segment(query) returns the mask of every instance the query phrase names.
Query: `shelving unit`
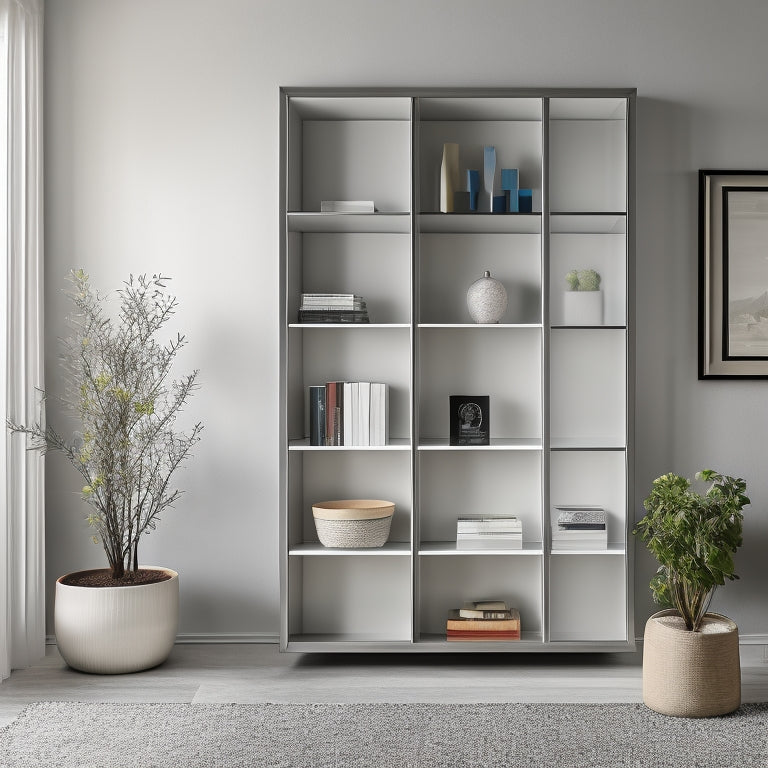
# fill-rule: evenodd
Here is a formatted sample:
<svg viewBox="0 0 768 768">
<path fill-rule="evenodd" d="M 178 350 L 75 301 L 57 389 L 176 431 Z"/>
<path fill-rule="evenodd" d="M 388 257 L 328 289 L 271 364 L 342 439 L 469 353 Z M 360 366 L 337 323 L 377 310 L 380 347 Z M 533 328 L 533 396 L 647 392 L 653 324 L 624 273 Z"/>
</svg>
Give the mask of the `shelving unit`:
<svg viewBox="0 0 768 768">
<path fill-rule="evenodd" d="M 633 448 L 634 90 L 392 89 L 282 89 L 281 94 L 281 258 L 280 504 L 281 650 L 303 652 L 357 652 L 612 651 L 633 649 L 631 514 Z M 390 390 L 389 443 L 384 446 L 310 446 L 308 436 L 307 387 L 335 380 L 386 381 Z M 482 169 L 482 146 L 495 145 L 499 166 L 519 169 L 521 186 L 533 189 L 533 213 L 439 213 L 439 163 L 444 142 L 460 143 L 460 179 L 468 168 Z M 379 549 L 328 549 L 318 542 L 311 511 L 312 502 L 345 498 L 389 498 L 396 508 L 388 543 Z M 459 642 L 445 640 L 446 613 L 464 601 L 497 596 L 520 610 L 524 630 L 520 641 Z M 607 512 L 608 549 L 552 552 L 550 514 L 554 504 L 600 504 Z M 523 520 L 524 543 L 521 550 L 468 550 L 456 548 L 456 517 L 468 513 L 514 513 Z M 366 297 L 370 325 L 296 323 L 301 292 L 346 292 Z M 472 447 L 449 445 L 448 397 L 452 394 L 490 395 L 491 445 Z M 563 308 L 564 276 L 570 269 L 594 268 L 602 275 L 603 324 L 595 326 L 568 326 Z M 505 285 L 510 301 L 499 325 L 474 325 L 466 309 L 466 288 L 487 269 Z M 320 213 L 320 200 L 375 200 L 376 213 Z"/>
</svg>

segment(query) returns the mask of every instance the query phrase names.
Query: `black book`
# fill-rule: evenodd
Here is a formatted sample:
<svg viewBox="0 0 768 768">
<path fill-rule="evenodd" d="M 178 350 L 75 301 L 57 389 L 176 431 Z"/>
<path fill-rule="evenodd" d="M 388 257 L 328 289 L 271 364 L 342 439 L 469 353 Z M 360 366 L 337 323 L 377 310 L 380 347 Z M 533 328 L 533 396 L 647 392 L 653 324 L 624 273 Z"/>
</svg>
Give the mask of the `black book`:
<svg viewBox="0 0 768 768">
<path fill-rule="evenodd" d="M 326 388 L 324 384 L 320 386 L 309 386 L 309 393 L 310 429 L 310 445 L 317 446 L 322 446 L 326 445 Z"/>
<path fill-rule="evenodd" d="M 464 395 L 451 395 L 449 399 L 450 407 L 450 445 L 490 445 L 490 440 L 489 395 L 483 395 L 470 396 Z"/>
</svg>

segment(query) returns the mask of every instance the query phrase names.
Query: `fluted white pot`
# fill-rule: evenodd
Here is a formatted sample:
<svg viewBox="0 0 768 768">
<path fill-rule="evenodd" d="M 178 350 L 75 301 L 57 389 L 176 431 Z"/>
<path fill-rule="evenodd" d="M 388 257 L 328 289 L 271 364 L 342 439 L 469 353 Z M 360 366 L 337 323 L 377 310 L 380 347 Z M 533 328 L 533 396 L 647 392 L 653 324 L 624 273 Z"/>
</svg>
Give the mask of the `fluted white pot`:
<svg viewBox="0 0 768 768">
<path fill-rule="evenodd" d="M 172 577 L 157 583 L 115 587 L 88 587 L 68 585 L 62 582 L 74 573 L 60 577 L 56 583 L 54 616 L 57 647 L 69 667 L 85 672 L 105 674 L 118 674 L 138 671 L 156 666 L 167 658 L 174 644 L 178 623 L 178 602 L 179 596 L 178 573 L 170 569 L 153 566 L 141 566 L 142 569 L 164 571 Z"/>
</svg>

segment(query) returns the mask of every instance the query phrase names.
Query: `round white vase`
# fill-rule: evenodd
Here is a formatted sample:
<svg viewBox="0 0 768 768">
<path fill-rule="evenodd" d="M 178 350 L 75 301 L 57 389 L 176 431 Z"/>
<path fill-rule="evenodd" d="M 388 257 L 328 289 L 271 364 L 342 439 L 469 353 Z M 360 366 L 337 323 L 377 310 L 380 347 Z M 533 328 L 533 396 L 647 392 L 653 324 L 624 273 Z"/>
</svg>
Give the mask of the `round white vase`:
<svg viewBox="0 0 768 768">
<path fill-rule="evenodd" d="M 60 577 L 56 583 L 54 614 L 56 642 L 62 657 L 70 667 L 85 672 L 103 674 L 119 674 L 139 671 L 156 666 L 166 659 L 174 645 L 178 624 L 179 585 L 177 571 L 155 566 L 141 566 L 142 569 L 162 571 L 170 575 L 169 579 L 155 583 L 115 587 L 88 587 L 67 585 L 62 582 L 74 573 Z"/>
<path fill-rule="evenodd" d="M 498 323 L 505 313 L 507 305 L 507 294 L 506 290 L 501 282 L 491 277 L 490 272 L 486 270 L 483 277 L 472 283 L 467 292 L 467 307 L 474 322 L 480 324 L 493 324 Z"/>
</svg>

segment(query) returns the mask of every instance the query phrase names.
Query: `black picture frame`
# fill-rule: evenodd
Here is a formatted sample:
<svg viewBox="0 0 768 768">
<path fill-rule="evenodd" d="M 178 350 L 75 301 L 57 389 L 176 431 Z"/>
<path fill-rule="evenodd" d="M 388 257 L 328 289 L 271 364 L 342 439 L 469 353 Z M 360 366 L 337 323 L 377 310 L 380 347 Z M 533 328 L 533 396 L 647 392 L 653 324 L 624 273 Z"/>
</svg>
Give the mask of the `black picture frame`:
<svg viewBox="0 0 768 768">
<path fill-rule="evenodd" d="M 768 239 L 768 171 L 748 170 L 699 170 L 699 340 L 698 379 L 768 379 L 768 253 L 764 250 Z"/>
<path fill-rule="evenodd" d="M 467 446 L 490 445 L 490 420 L 489 395 L 449 395 L 450 413 L 450 446 Z"/>
</svg>

